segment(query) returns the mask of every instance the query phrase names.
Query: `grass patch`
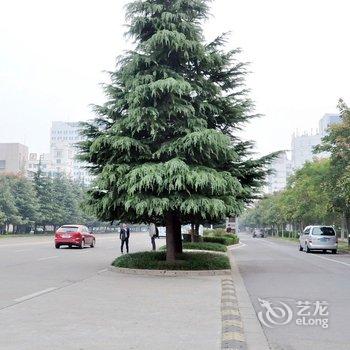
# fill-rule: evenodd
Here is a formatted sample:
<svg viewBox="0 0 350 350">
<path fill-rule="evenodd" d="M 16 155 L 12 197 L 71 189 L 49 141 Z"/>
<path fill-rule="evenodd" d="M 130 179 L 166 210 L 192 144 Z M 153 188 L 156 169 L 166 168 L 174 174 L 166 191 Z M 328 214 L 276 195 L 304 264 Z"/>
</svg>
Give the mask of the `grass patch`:
<svg viewBox="0 0 350 350">
<path fill-rule="evenodd" d="M 339 242 L 338 245 L 338 252 L 343 253 L 350 253 L 350 246 L 345 242 Z"/>
<path fill-rule="evenodd" d="M 160 251 L 156 252 L 141 252 L 119 256 L 112 264 L 113 266 L 117 267 L 139 269 L 162 270 L 215 270 L 230 269 L 230 265 L 228 257 L 225 255 L 209 253 L 190 252 L 186 252 L 180 255 L 175 263 L 168 263 L 166 260 L 166 252 Z"/>
<path fill-rule="evenodd" d="M 227 246 L 219 243 L 199 242 L 183 242 L 182 247 L 184 248 L 182 249 L 197 250 L 205 250 L 222 252 L 226 252 L 227 250 Z M 161 247 L 158 249 L 162 251 L 166 250 L 166 245 L 165 245 Z"/>
</svg>

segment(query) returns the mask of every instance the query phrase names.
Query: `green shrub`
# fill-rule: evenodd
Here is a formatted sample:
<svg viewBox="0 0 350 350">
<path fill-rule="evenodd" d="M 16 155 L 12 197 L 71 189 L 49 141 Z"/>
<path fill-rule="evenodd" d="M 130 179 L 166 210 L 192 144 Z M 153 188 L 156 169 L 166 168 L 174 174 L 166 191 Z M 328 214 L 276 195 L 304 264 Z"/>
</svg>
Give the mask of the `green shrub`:
<svg viewBox="0 0 350 350">
<path fill-rule="evenodd" d="M 203 237 L 203 241 L 205 242 L 216 243 L 222 244 L 227 246 L 230 245 L 238 244 L 239 242 L 239 238 L 235 235 L 230 235 L 226 234 L 225 236 L 217 237 L 211 236 Z"/>
<path fill-rule="evenodd" d="M 215 243 L 220 244 L 226 245 L 226 242 L 224 237 L 220 237 L 206 236 L 207 237 L 203 237 L 203 242 Z"/>
<path fill-rule="evenodd" d="M 156 252 L 142 252 L 123 255 L 117 258 L 112 264 L 113 266 L 125 268 L 160 270 L 215 270 L 230 269 L 230 265 L 228 257 L 226 255 L 222 254 L 187 252 L 180 255 L 175 263 L 168 263 L 166 260 L 166 252 L 160 251 Z"/>
<path fill-rule="evenodd" d="M 219 251 L 226 252 L 227 250 L 226 246 L 222 244 L 217 243 L 203 242 L 192 242 L 188 243 L 183 243 L 183 249 L 191 249 L 204 250 Z"/>
<path fill-rule="evenodd" d="M 226 230 L 222 228 L 218 228 L 214 229 L 206 229 L 203 231 L 203 235 L 206 236 L 219 237 L 226 236 L 227 234 Z"/>
<path fill-rule="evenodd" d="M 206 250 L 217 251 L 226 252 L 227 250 L 226 245 L 220 243 L 204 242 L 183 242 L 182 246 L 184 250 L 185 249 L 202 250 Z M 166 245 L 159 247 L 160 252 L 161 251 L 165 251 L 166 249 Z"/>
<path fill-rule="evenodd" d="M 191 234 L 182 234 L 183 242 L 191 242 Z"/>
</svg>

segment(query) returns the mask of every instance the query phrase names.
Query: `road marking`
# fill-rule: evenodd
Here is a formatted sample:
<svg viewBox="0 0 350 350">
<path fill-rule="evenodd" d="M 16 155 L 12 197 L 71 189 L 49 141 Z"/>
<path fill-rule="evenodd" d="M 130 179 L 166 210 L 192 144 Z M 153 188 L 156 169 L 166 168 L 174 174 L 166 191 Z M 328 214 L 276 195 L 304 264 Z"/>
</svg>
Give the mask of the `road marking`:
<svg viewBox="0 0 350 350">
<path fill-rule="evenodd" d="M 345 262 L 340 261 L 335 259 L 328 258 L 321 256 L 313 254 L 310 254 L 310 256 L 311 256 L 325 260 L 340 264 L 346 266 L 350 267 L 350 264 Z M 279 244 L 268 241 L 259 241 L 262 243 L 273 245 L 277 245 Z"/>
<path fill-rule="evenodd" d="M 89 253 L 89 250 L 85 250 L 81 252 L 76 253 L 80 255 L 83 254 Z"/>
<path fill-rule="evenodd" d="M 30 251 L 30 249 L 24 249 L 20 250 L 15 250 L 16 253 L 28 251 Z"/>
<path fill-rule="evenodd" d="M 52 244 L 52 242 L 26 242 L 21 243 L 5 244 L 0 244 L 0 248 L 7 247 L 21 246 L 34 245 L 42 245 L 46 244 L 44 245 Z"/>
<path fill-rule="evenodd" d="M 37 261 L 45 261 L 46 260 L 58 258 L 60 256 L 49 256 L 51 257 L 46 257 L 37 259 Z"/>
<path fill-rule="evenodd" d="M 103 269 L 99 271 L 96 273 L 100 274 L 104 273 L 108 271 L 108 269 Z"/>
<path fill-rule="evenodd" d="M 343 262 L 338 260 L 333 259 L 320 256 L 311 254 L 310 256 L 312 256 L 322 259 L 330 261 L 350 267 L 350 264 L 348 263 Z"/>
<path fill-rule="evenodd" d="M 44 290 L 39 291 L 25 296 L 15 299 L 13 300 L 16 302 L 22 302 L 36 297 L 50 292 L 57 289 L 57 287 L 52 287 Z"/>
<path fill-rule="evenodd" d="M 276 243 L 264 240 L 265 241 L 259 240 L 257 240 L 258 242 L 269 245 L 274 246 L 278 245 Z"/>
<path fill-rule="evenodd" d="M 243 247 L 247 245 L 247 244 L 241 242 L 238 244 L 230 247 L 229 250 L 235 250 Z"/>
</svg>

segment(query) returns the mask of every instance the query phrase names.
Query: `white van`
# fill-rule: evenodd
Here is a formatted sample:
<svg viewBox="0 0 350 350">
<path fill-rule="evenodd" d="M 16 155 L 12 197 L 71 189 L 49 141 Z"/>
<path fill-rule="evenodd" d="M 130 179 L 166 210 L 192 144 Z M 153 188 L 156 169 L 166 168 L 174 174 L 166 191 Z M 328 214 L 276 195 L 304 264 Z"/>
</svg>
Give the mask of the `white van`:
<svg viewBox="0 0 350 350">
<path fill-rule="evenodd" d="M 299 239 L 299 250 L 308 253 L 314 250 L 320 250 L 326 253 L 329 249 L 333 254 L 337 254 L 338 245 L 338 239 L 335 231 L 333 227 L 329 226 L 307 226 L 304 230 Z"/>
</svg>

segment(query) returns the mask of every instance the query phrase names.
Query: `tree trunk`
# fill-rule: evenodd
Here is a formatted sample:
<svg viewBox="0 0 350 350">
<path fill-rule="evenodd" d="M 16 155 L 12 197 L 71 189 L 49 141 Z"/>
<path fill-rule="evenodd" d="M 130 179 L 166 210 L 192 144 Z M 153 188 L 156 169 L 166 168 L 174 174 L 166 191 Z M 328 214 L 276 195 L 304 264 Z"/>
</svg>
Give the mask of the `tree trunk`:
<svg viewBox="0 0 350 350">
<path fill-rule="evenodd" d="M 195 237 L 194 235 L 195 240 L 193 241 L 198 242 L 199 242 L 199 224 L 196 224 L 195 227 L 195 232 L 194 230 Z"/>
<path fill-rule="evenodd" d="M 199 224 L 191 224 L 191 242 L 199 242 Z"/>
<path fill-rule="evenodd" d="M 166 232 L 166 260 L 169 262 L 175 262 L 178 255 L 182 253 L 181 227 L 181 223 L 177 216 L 171 213 L 170 213 L 165 216 Z"/>
<path fill-rule="evenodd" d="M 175 226 L 175 246 L 176 258 L 181 254 L 183 253 L 182 246 L 182 240 L 181 227 L 181 223 L 180 219 L 176 216 L 174 216 Z"/>
<path fill-rule="evenodd" d="M 191 226 L 191 242 L 195 242 L 195 224 L 192 223 Z"/>
<path fill-rule="evenodd" d="M 345 218 L 346 234 L 345 238 L 349 241 L 347 242 L 350 243 L 349 239 L 350 231 L 350 213 L 348 213 L 350 212 L 346 213 Z"/>
</svg>

